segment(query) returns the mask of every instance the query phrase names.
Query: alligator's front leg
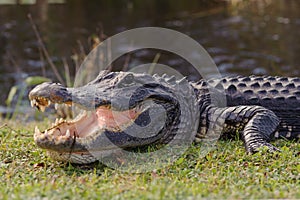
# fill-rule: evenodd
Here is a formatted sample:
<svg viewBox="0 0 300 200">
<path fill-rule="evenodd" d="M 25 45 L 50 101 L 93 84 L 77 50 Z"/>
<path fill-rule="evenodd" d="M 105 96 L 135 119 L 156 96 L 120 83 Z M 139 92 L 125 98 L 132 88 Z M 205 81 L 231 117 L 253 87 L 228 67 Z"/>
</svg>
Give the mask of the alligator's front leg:
<svg viewBox="0 0 300 200">
<path fill-rule="evenodd" d="M 259 148 L 263 147 L 267 147 L 269 151 L 277 151 L 278 149 L 272 145 L 268 143 L 273 136 L 276 131 L 279 124 L 279 119 L 272 111 L 260 106 L 234 106 L 236 107 L 218 108 L 212 107 L 207 110 L 207 113 L 210 127 L 217 129 L 222 126 L 222 136 L 225 136 L 229 134 L 233 134 L 239 132 L 244 142 L 247 152 L 253 153 L 257 152 Z"/>
</svg>

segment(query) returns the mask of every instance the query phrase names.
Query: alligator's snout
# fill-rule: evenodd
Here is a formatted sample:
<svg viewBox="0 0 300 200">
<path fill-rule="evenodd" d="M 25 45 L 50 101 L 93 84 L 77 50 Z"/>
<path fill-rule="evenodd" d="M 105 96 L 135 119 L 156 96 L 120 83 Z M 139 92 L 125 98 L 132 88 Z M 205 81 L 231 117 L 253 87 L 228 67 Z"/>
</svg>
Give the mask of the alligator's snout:
<svg viewBox="0 0 300 200">
<path fill-rule="evenodd" d="M 33 107 L 34 106 L 38 108 L 39 110 L 44 111 L 46 107 L 50 105 L 52 103 L 60 103 L 71 104 L 71 95 L 67 88 L 58 83 L 54 83 L 46 82 L 37 86 L 33 89 L 31 90 L 29 94 L 29 98 L 31 102 L 31 106 Z"/>
</svg>

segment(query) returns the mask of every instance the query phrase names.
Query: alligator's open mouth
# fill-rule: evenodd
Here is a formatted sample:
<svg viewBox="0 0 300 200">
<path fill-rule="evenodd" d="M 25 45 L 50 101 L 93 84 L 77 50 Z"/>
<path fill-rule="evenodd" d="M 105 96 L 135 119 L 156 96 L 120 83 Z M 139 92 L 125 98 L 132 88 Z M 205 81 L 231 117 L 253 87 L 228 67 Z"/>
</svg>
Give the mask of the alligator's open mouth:
<svg viewBox="0 0 300 200">
<path fill-rule="evenodd" d="M 61 119 L 56 119 L 51 127 L 42 132 L 36 127 L 34 136 L 35 140 L 51 140 L 58 143 L 63 142 L 74 137 L 79 138 L 83 138 L 87 137 L 96 133 L 102 129 L 113 130 L 114 132 L 123 130 L 127 127 L 132 124 L 142 111 L 136 107 L 132 109 L 124 111 L 116 111 L 112 109 L 110 105 L 104 105 L 97 108 L 93 111 L 87 111 L 83 110 L 75 119 L 68 121 Z M 47 106 L 48 108 L 53 102 L 43 97 L 31 97 L 31 106 L 36 107 L 43 112 Z M 71 106 L 73 102 L 69 102 L 65 105 Z M 57 109 L 58 105 L 57 103 L 54 103 L 54 107 Z"/>
</svg>

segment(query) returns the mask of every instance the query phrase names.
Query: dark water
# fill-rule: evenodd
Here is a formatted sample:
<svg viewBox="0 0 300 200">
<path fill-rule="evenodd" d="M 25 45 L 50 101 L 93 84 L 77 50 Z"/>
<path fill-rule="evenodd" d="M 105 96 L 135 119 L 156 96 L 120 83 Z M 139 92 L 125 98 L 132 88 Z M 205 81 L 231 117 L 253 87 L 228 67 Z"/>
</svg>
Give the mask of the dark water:
<svg viewBox="0 0 300 200">
<path fill-rule="evenodd" d="M 17 84 L 21 84 L 25 77 L 36 75 L 46 75 L 55 80 L 53 72 L 47 63 L 42 59 L 38 42 L 26 14 L 31 14 L 38 27 L 52 60 L 58 66 L 62 75 L 63 70 L 61 58 L 65 58 L 70 66 L 74 66 L 74 62 L 69 58 L 75 53 L 81 52 L 79 46 L 83 47 L 88 54 L 89 46 L 89 37 L 100 32 L 104 33 L 108 36 L 133 28 L 148 26 L 156 26 L 170 28 L 185 33 L 202 44 L 212 57 L 223 75 L 241 74 L 246 75 L 256 74 L 261 75 L 268 74 L 272 75 L 299 76 L 300 46 L 300 0 L 267 0 L 247 1 L 232 3 L 220 1 L 222 3 L 213 3 L 216 1 L 167 1 L 152 0 L 140 1 L 101 1 L 69 0 L 62 4 L 47 4 L 43 1 L 36 5 L 0 5 L 0 105 L 5 105 L 4 101 L 11 86 Z M 158 61 L 171 66 L 194 79 L 192 70 L 188 68 L 184 60 L 173 56 L 162 56 Z M 135 64 L 152 61 L 156 53 L 151 51 L 142 51 L 134 54 L 130 57 L 129 67 Z"/>
</svg>

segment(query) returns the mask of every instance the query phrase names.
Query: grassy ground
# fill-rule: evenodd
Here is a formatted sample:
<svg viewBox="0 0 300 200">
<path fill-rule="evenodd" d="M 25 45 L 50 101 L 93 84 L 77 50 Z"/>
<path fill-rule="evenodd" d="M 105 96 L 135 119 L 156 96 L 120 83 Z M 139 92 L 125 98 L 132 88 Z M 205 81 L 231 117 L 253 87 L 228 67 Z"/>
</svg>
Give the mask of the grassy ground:
<svg viewBox="0 0 300 200">
<path fill-rule="evenodd" d="M 253 198 L 257 199 L 266 198 L 284 198 L 295 199 L 300 198 L 300 167 L 299 158 L 300 144 L 283 141 L 274 142 L 276 146 L 281 148 L 283 152 L 278 155 L 260 154 L 250 155 L 246 154 L 240 141 L 218 142 L 216 150 L 212 151 L 202 159 L 199 153 L 199 146 L 193 146 L 174 164 L 166 168 L 149 173 L 137 174 L 128 174 L 117 171 L 104 166 L 99 163 L 94 165 L 86 166 L 74 166 L 53 161 L 47 157 L 45 152 L 37 148 L 33 141 L 32 131 L 37 123 L 6 122 L 6 126 L 0 120 L 0 199 L 104 199 L 194 199 L 207 198 L 228 199 Z M 38 124 L 41 129 L 46 126 L 46 122 Z"/>
</svg>

